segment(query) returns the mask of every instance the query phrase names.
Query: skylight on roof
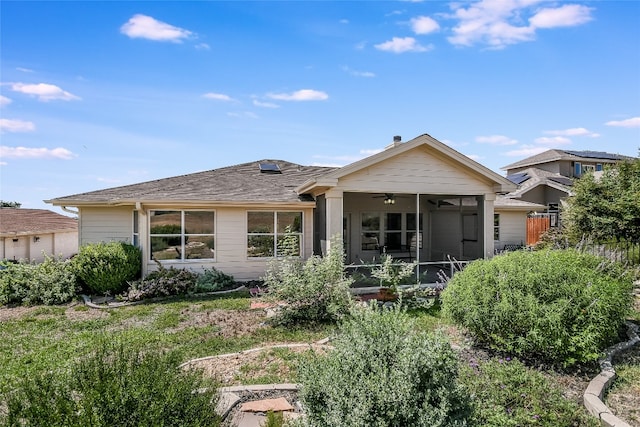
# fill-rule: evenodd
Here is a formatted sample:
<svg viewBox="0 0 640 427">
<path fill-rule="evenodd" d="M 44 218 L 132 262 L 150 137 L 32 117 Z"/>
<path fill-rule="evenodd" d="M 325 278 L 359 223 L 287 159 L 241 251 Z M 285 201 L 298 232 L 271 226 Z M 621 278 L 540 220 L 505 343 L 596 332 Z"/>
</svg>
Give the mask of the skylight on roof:
<svg viewBox="0 0 640 427">
<path fill-rule="evenodd" d="M 282 173 L 279 167 L 276 163 L 270 162 L 260 162 L 259 164 L 259 168 L 261 173 L 280 174 Z"/>
</svg>

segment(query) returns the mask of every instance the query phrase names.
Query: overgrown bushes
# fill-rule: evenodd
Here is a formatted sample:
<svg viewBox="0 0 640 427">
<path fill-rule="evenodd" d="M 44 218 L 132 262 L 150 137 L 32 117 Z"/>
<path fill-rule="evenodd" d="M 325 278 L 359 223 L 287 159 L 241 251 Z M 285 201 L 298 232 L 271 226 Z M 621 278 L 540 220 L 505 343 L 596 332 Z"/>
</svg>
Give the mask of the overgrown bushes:
<svg viewBox="0 0 640 427">
<path fill-rule="evenodd" d="M 353 317 L 343 322 L 333 350 L 325 356 L 318 355 L 312 356 L 298 367 L 299 379 L 302 385 L 300 395 L 308 417 L 308 424 L 313 427 L 426 426 L 462 426 L 470 415 L 469 398 L 456 382 L 458 362 L 455 354 L 444 338 L 417 331 L 416 324 L 400 309 L 378 309 L 372 306 L 354 311 Z"/>
<path fill-rule="evenodd" d="M 284 324 L 292 324 L 300 322 L 334 322 L 344 317 L 349 311 L 352 306 L 352 298 L 350 292 L 350 286 L 353 281 L 344 274 L 344 254 L 341 240 L 333 239 L 325 257 L 313 256 L 304 261 L 296 257 L 289 256 L 275 261 L 270 264 L 264 278 L 265 283 L 269 290 L 268 297 L 274 301 L 284 303 L 275 321 Z"/>
<path fill-rule="evenodd" d="M 130 244 L 119 242 L 111 242 L 105 243 L 101 242 L 82 246 L 77 256 L 73 258 L 74 271 L 83 284 L 94 294 L 103 294 L 107 293 L 118 294 L 127 288 L 127 281 L 135 279 L 141 274 L 141 253 L 140 249 Z"/>
<path fill-rule="evenodd" d="M 133 301 L 156 297 L 178 295 L 183 295 L 193 290 L 195 286 L 198 274 L 189 270 L 171 267 L 167 269 L 162 266 L 159 262 L 159 269 L 150 273 L 142 279 L 131 283 L 127 295 L 128 300 Z"/>
<path fill-rule="evenodd" d="M 215 426 L 220 423 L 214 411 L 216 392 L 214 384 L 205 380 L 199 371 L 184 371 L 177 368 L 180 360 L 175 353 L 161 354 L 119 342 L 109 343 L 104 339 L 94 354 L 79 362 L 67 373 L 42 372 L 32 377 L 24 379 L 18 388 L 8 395 L 6 404 L 8 409 L 3 425 L 12 426 Z"/>
<path fill-rule="evenodd" d="M 69 301 L 75 296 L 77 289 L 76 278 L 69 266 L 69 262 L 47 256 L 41 264 L 17 263 L 0 263 L 0 305 L 15 303 L 28 305 L 43 304 L 61 304 Z"/>
<path fill-rule="evenodd" d="M 534 252 L 518 251 L 495 257 L 490 260 L 479 260 L 472 263 L 452 278 L 442 295 L 444 313 L 471 331 L 480 342 L 496 350 L 526 358 L 535 358 L 558 365 L 568 366 L 597 359 L 601 351 L 615 339 L 632 302 L 631 289 L 632 283 L 620 267 L 599 258 L 572 250 L 548 250 Z"/>
</svg>

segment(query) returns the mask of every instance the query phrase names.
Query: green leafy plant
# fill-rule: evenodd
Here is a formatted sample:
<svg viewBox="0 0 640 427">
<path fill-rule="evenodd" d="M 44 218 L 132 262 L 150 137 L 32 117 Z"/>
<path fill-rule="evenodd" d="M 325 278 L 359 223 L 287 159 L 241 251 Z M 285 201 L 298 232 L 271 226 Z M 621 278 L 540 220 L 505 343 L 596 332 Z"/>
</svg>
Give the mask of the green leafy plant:
<svg viewBox="0 0 640 427">
<path fill-rule="evenodd" d="M 376 278 L 379 279 L 381 286 L 388 288 L 393 294 L 397 294 L 399 285 L 410 282 L 410 279 L 414 274 L 417 262 L 410 263 L 400 262 L 395 262 L 391 255 L 384 255 L 379 266 L 372 268 L 371 275 Z"/>
<path fill-rule="evenodd" d="M 141 273 L 141 253 L 140 249 L 130 244 L 119 242 L 85 244 L 81 247 L 78 254 L 73 259 L 74 271 L 91 293 L 102 294 L 108 293 L 116 294 L 127 288 L 127 281 L 136 279 Z"/>
<path fill-rule="evenodd" d="M 276 260 L 270 264 L 264 277 L 264 281 L 269 290 L 267 297 L 284 305 L 274 320 L 276 323 L 291 324 L 298 322 L 334 322 L 348 314 L 353 302 L 349 289 L 353 281 L 344 274 L 344 255 L 342 243 L 339 239 L 333 239 L 328 252 L 325 257 L 313 256 L 304 262 L 296 257 L 287 257 Z"/>
<path fill-rule="evenodd" d="M 355 310 L 352 317 L 342 323 L 333 349 L 325 355 L 312 355 L 298 367 L 301 389 L 300 394 L 310 426 L 359 427 L 380 426 L 464 426 L 470 416 L 469 397 L 456 382 L 458 365 L 456 355 L 443 337 L 418 331 L 414 322 L 397 306 L 393 309 L 380 309 L 373 306 Z"/>
<path fill-rule="evenodd" d="M 126 296 L 128 300 L 133 301 L 157 297 L 161 297 L 186 294 L 191 292 L 195 289 L 197 280 L 199 275 L 191 270 L 174 268 L 176 267 L 165 268 L 161 263 L 157 262 L 158 266 L 158 270 L 151 272 L 145 277 L 137 281 L 131 283 Z"/>
<path fill-rule="evenodd" d="M 444 314 L 469 330 L 479 342 L 499 351 L 525 358 L 532 358 L 563 366 L 592 361 L 598 358 L 602 350 L 614 341 L 632 303 L 632 279 L 620 266 L 599 258 L 573 250 L 519 251 L 497 256 L 492 259 L 475 261 L 453 277 L 441 295 Z"/>
<path fill-rule="evenodd" d="M 472 424 L 489 427 L 514 427 L 531 425 L 550 426 L 599 426 L 598 420 L 587 415 L 586 411 L 576 403 L 564 397 L 560 388 L 538 371 L 528 368 L 518 360 L 507 358 L 505 359 L 495 359 L 485 362 L 471 360 L 461 367 L 459 380 L 474 398 L 474 415 Z"/>
<path fill-rule="evenodd" d="M 33 425 L 38 426 L 150 426 L 215 426 L 220 424 L 214 409 L 217 394 L 215 384 L 203 379 L 201 372 L 193 370 L 181 370 L 177 367 L 181 361 L 175 353 L 162 353 L 145 350 L 141 347 L 122 342 L 111 342 L 104 338 L 95 353 L 77 362 L 69 372 L 41 372 L 33 377 L 24 378 L 17 389 L 9 393 L 7 403 L 8 412 L 2 425 L 13 426 Z"/>
<path fill-rule="evenodd" d="M 0 269 L 0 305 L 12 303 L 18 303 L 27 305 L 46 304 L 60 304 L 70 301 L 77 293 L 77 280 L 68 261 L 46 256 L 42 263 L 3 263 Z"/>
<path fill-rule="evenodd" d="M 235 285 L 234 277 L 226 274 L 214 267 L 204 269 L 203 273 L 199 274 L 196 280 L 195 292 L 211 292 Z"/>
</svg>

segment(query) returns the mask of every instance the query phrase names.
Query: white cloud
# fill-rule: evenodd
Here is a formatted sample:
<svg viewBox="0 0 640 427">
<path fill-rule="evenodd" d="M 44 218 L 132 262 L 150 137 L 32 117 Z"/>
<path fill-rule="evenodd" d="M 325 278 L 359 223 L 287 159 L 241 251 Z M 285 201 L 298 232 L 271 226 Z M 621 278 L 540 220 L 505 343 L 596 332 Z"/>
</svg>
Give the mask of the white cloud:
<svg viewBox="0 0 640 427">
<path fill-rule="evenodd" d="M 509 137 L 501 135 L 492 135 L 490 136 L 479 136 L 475 138 L 476 142 L 502 146 L 509 145 L 514 145 L 518 143 L 518 141 Z"/>
<path fill-rule="evenodd" d="M 257 100 L 253 100 L 253 105 L 258 107 L 265 108 L 279 108 L 279 105 L 275 104 L 276 103 L 262 102 Z"/>
<path fill-rule="evenodd" d="M 272 99 L 286 101 L 319 101 L 326 100 L 330 97 L 325 92 L 309 89 L 304 89 L 289 93 L 273 93 L 266 95 Z"/>
<path fill-rule="evenodd" d="M 349 24 L 349 20 L 347 19 L 341 19 L 339 22 L 339 23 L 344 24 Z"/>
<path fill-rule="evenodd" d="M 631 128 L 640 127 L 640 117 L 633 117 L 635 118 L 624 119 L 626 120 L 615 121 L 611 121 L 604 123 L 608 126 L 620 127 Z"/>
<path fill-rule="evenodd" d="M 347 66 L 343 66 L 342 69 L 346 72 L 353 76 L 371 78 L 376 76 L 373 72 L 364 71 L 360 71 L 354 70 L 350 68 Z"/>
<path fill-rule="evenodd" d="M 411 19 L 411 26 L 414 33 L 420 35 L 424 34 L 428 34 L 439 30 L 440 26 L 433 18 L 425 16 L 419 16 Z"/>
<path fill-rule="evenodd" d="M 402 38 L 398 37 L 393 37 L 392 40 L 377 44 L 373 46 L 379 50 L 392 52 L 394 53 L 417 52 L 425 52 L 433 49 L 433 45 L 423 46 L 419 44 L 415 38 L 411 37 L 406 37 Z"/>
<path fill-rule="evenodd" d="M 523 145 L 520 149 L 509 151 L 505 155 L 512 157 L 526 157 L 538 154 L 548 150 L 548 148 L 544 147 L 527 145 Z"/>
<path fill-rule="evenodd" d="M 258 115 L 252 112 L 247 111 L 245 112 L 231 112 L 227 113 L 227 116 L 235 118 L 241 118 L 258 119 L 259 117 Z"/>
<path fill-rule="evenodd" d="M 575 26 L 583 24 L 591 20 L 591 8 L 579 5 L 565 5 L 555 8 L 536 9 L 532 7 L 543 0 L 482 0 L 465 7 L 469 3 L 451 3 L 454 13 L 450 17 L 459 21 L 453 28 L 453 35 L 447 39 L 454 45 L 469 46 L 476 44 L 485 44 L 494 49 L 501 49 L 512 44 L 534 40 L 537 29 Z"/>
<path fill-rule="evenodd" d="M 17 67 L 16 70 L 27 73 L 33 73 L 34 71 L 34 70 L 21 67 Z"/>
<path fill-rule="evenodd" d="M 8 119 L 0 118 L 0 132 L 10 132 L 14 133 L 19 132 L 28 132 L 35 131 L 35 124 L 32 122 L 15 119 Z"/>
<path fill-rule="evenodd" d="M 67 149 L 59 147 L 54 149 L 42 148 L 12 147 L 4 146 L 0 146 L 0 157 L 6 158 L 23 159 L 44 159 L 51 158 L 69 160 L 77 156 Z"/>
<path fill-rule="evenodd" d="M 545 134 L 561 136 L 582 136 L 591 137 L 595 138 L 600 136 L 600 134 L 590 131 L 585 128 L 568 128 L 570 129 L 544 131 Z"/>
<path fill-rule="evenodd" d="M 195 45 L 195 48 L 199 50 L 210 50 L 210 46 L 206 43 L 200 43 Z"/>
<path fill-rule="evenodd" d="M 216 93 L 210 92 L 211 93 L 206 93 L 202 95 L 204 98 L 216 100 L 225 101 L 233 101 L 233 98 L 225 94 Z"/>
<path fill-rule="evenodd" d="M 535 139 L 534 142 L 538 144 L 545 145 L 555 146 L 558 145 L 566 145 L 571 143 L 571 139 L 561 136 L 557 136 L 553 137 L 540 137 Z"/>
<path fill-rule="evenodd" d="M 191 31 L 159 21 L 149 16 L 140 14 L 136 14 L 127 22 L 121 26 L 120 31 L 124 34 L 131 38 L 140 38 L 158 41 L 165 41 L 181 43 L 183 39 L 189 39 L 193 34 Z"/>
<path fill-rule="evenodd" d="M 538 11 L 534 16 L 529 19 L 530 24 L 537 28 L 550 28 L 576 26 L 589 22 L 593 19 L 591 15 L 592 8 L 582 5 L 573 4 L 569 5 L 564 5 L 557 8 L 545 8 Z"/>
<path fill-rule="evenodd" d="M 3 107 L 8 105 L 13 102 L 12 101 L 10 98 L 0 95 L 0 107 Z"/>
<path fill-rule="evenodd" d="M 15 83 L 11 85 L 11 89 L 14 91 L 37 97 L 39 101 L 47 102 L 53 100 L 63 100 L 67 101 L 76 100 L 80 100 L 81 98 L 66 91 L 55 85 L 43 83 L 33 84 Z"/>
</svg>

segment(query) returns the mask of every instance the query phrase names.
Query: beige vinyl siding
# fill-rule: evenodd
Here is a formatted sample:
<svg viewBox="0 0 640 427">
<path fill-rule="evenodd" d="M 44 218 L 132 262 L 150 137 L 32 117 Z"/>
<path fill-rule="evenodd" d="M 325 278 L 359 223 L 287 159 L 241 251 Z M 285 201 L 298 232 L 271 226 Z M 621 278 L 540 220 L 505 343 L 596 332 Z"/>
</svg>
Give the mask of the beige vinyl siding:
<svg viewBox="0 0 640 427">
<path fill-rule="evenodd" d="M 520 244 L 526 242 L 526 223 L 527 213 L 523 211 L 501 211 L 496 209 L 495 213 L 500 214 L 500 240 L 494 242 L 495 248 L 497 250 L 502 250 L 506 244 L 512 245 L 515 244 L 519 245 Z"/>
<path fill-rule="evenodd" d="M 391 158 L 382 163 L 376 164 L 341 178 L 337 188 L 344 191 L 363 192 L 394 192 L 411 193 L 480 195 L 493 192 L 492 185 L 478 175 L 468 172 L 450 160 L 427 151 L 426 147 L 419 147 Z"/>
<path fill-rule="evenodd" d="M 81 208 L 79 225 L 80 231 L 80 245 L 91 243 L 117 241 L 131 243 L 133 231 L 133 207 L 113 207 L 111 208 Z"/>
</svg>

